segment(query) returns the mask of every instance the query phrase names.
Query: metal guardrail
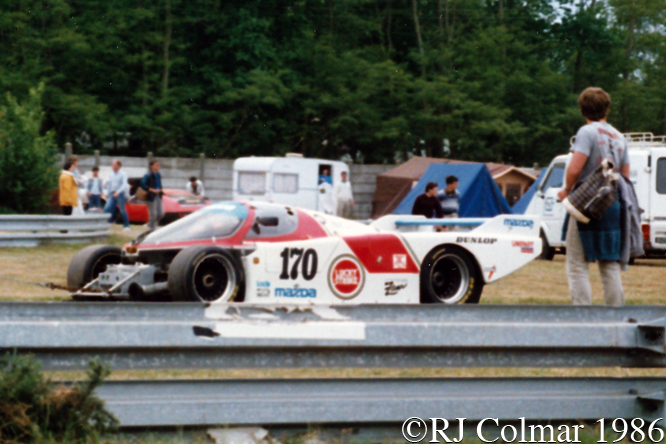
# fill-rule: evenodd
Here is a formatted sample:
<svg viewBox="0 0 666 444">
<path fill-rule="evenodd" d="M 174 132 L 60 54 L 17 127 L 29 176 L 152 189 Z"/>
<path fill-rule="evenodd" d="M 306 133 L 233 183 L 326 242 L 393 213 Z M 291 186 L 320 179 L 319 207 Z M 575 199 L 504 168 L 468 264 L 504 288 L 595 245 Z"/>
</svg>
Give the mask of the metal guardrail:
<svg viewBox="0 0 666 444">
<path fill-rule="evenodd" d="M 436 417 L 459 418 L 476 421 L 486 418 L 515 421 L 519 418 L 547 420 L 595 420 L 601 418 L 640 417 L 649 422 L 664 416 L 663 401 L 666 378 L 472 378 L 408 379 L 346 379 L 146 381 L 110 381 L 99 388 L 97 393 L 125 427 L 192 426 L 223 424 L 282 424 L 343 423 L 347 424 L 388 423 L 399 424 L 413 416 L 424 418 Z"/>
<path fill-rule="evenodd" d="M 116 369 L 179 368 L 364 367 L 591 367 L 613 366 L 640 367 L 666 367 L 665 340 L 666 306 L 587 307 L 555 306 L 483 306 L 397 305 L 281 307 L 228 304 L 206 307 L 194 304 L 22 303 L 0 303 L 0 349 L 34 354 L 47 369 L 83 369 L 90 358 L 99 357 Z"/>
<path fill-rule="evenodd" d="M 41 241 L 50 240 L 81 241 L 90 241 L 108 236 L 111 232 L 107 214 L 88 214 L 83 216 L 35 215 L 16 215 L 0 216 L 0 246 L 37 246 Z"/>
</svg>

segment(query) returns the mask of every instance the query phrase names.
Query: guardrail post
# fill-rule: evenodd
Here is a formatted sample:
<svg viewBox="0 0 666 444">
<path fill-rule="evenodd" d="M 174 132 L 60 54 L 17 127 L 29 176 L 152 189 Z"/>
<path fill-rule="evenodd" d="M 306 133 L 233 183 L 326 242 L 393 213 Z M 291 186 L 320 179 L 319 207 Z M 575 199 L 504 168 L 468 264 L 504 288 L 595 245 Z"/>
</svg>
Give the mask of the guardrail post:
<svg viewBox="0 0 666 444">
<path fill-rule="evenodd" d="M 94 150 L 94 165 L 95 167 L 99 167 L 100 165 L 100 151 L 98 150 Z"/>
<path fill-rule="evenodd" d="M 205 155 L 204 153 L 200 153 L 199 155 L 200 163 L 199 180 L 203 181 L 204 180 L 205 166 Z"/>
<path fill-rule="evenodd" d="M 150 162 L 153 160 L 153 154 L 152 152 L 148 152 L 147 155 L 147 165 L 145 166 L 149 167 Z"/>
<path fill-rule="evenodd" d="M 72 143 L 68 142 L 66 143 L 65 144 L 65 158 L 66 160 L 73 155 Z"/>
</svg>

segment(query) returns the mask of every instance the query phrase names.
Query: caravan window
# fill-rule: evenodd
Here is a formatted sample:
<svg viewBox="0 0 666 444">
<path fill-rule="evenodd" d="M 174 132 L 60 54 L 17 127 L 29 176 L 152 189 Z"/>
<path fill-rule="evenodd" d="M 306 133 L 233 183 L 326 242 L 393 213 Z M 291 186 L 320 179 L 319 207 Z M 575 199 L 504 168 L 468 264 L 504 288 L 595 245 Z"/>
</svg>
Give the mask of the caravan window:
<svg viewBox="0 0 666 444">
<path fill-rule="evenodd" d="M 273 191 L 277 193 L 298 193 L 298 174 L 280 173 L 274 173 L 273 178 Z"/>
<path fill-rule="evenodd" d="M 240 194 L 251 195 L 262 195 L 266 193 L 266 173 L 262 172 L 238 172 L 238 191 Z"/>
<path fill-rule="evenodd" d="M 659 158 L 657 162 L 656 175 L 656 191 L 660 194 L 666 194 L 666 158 Z"/>
</svg>

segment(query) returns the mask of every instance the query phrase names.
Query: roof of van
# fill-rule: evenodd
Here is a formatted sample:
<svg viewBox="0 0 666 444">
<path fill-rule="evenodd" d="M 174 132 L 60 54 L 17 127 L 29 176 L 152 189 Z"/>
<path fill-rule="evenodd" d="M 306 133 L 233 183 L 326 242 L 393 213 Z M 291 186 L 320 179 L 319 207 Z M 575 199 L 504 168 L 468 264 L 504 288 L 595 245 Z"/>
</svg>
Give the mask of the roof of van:
<svg viewBox="0 0 666 444">
<path fill-rule="evenodd" d="M 242 157 L 235 160 L 233 165 L 234 170 L 254 171 L 268 171 L 274 163 L 278 161 L 291 164 L 328 164 L 334 164 L 340 166 L 346 167 L 345 163 L 341 161 L 314 158 L 294 157 Z"/>
</svg>

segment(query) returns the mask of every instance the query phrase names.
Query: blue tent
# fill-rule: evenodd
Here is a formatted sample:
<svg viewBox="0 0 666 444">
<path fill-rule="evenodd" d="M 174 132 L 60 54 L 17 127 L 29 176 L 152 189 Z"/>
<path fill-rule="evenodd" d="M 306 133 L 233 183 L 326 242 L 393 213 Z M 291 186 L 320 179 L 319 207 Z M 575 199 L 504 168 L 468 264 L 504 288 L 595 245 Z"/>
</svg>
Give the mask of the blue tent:
<svg viewBox="0 0 666 444">
<path fill-rule="evenodd" d="M 430 165 L 419 181 L 398 206 L 393 214 L 410 214 L 416 197 L 425 192 L 425 187 L 428 182 L 437 182 L 442 190 L 446 185 L 445 179 L 448 175 L 455 175 L 460 180 L 458 189 L 461 195 L 459 217 L 491 217 L 501 214 L 511 214 L 512 211 L 485 164 L 468 163 L 464 164 L 434 164 Z"/>
<path fill-rule="evenodd" d="M 526 210 L 543 179 L 547 170 L 548 169 L 544 168 L 539 175 L 535 181 L 525 193 L 518 202 L 516 202 L 512 208 L 513 214 L 524 214 Z"/>
</svg>

